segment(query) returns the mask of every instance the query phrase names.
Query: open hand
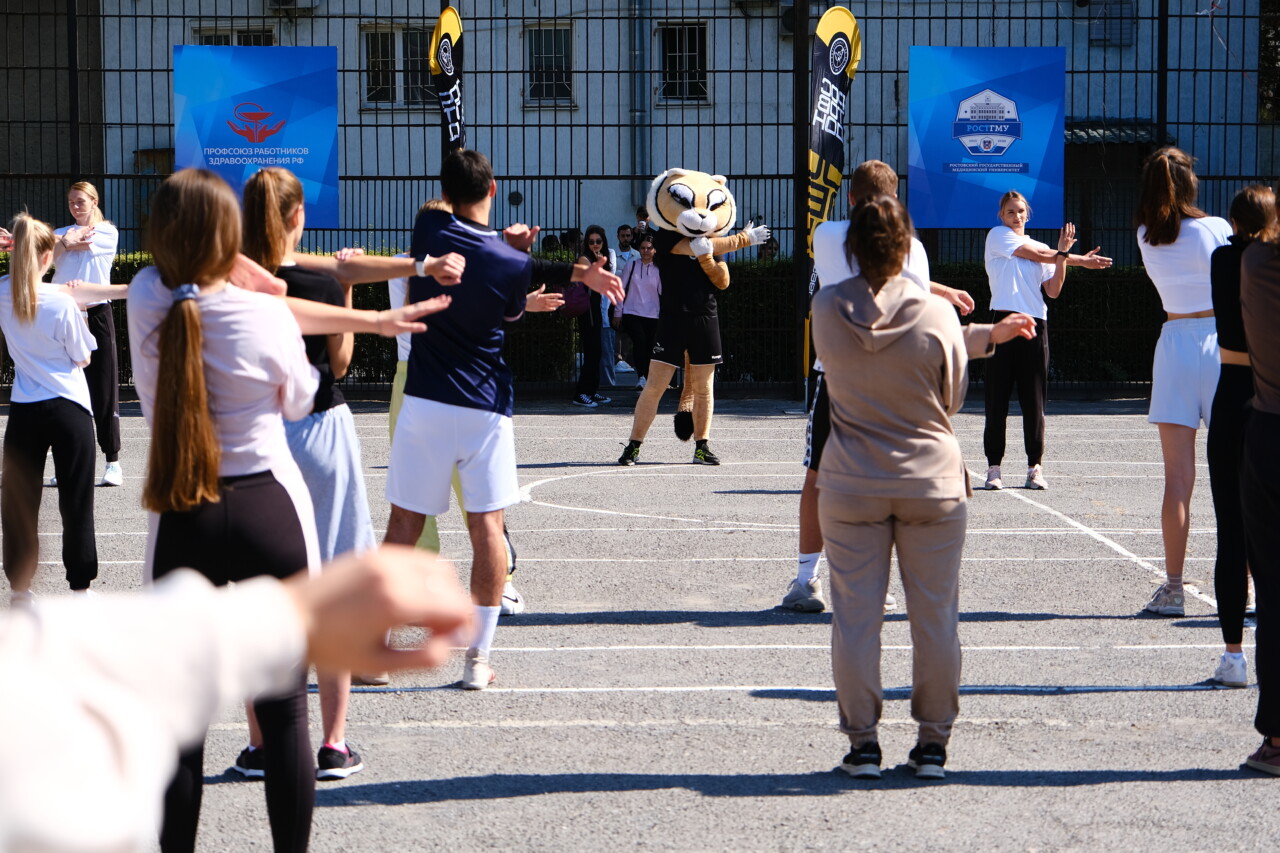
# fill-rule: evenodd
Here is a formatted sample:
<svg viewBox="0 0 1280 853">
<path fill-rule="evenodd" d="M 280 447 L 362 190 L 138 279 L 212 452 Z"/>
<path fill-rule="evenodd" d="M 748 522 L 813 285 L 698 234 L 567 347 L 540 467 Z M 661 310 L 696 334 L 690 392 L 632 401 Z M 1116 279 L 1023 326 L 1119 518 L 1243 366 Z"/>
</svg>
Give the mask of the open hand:
<svg viewBox="0 0 1280 853">
<path fill-rule="evenodd" d="M 546 292 L 546 285 L 542 284 L 538 289 L 527 294 L 525 312 L 537 313 L 554 311 L 564 304 L 564 298 L 562 294 L 557 292 Z"/>
<path fill-rule="evenodd" d="M 590 265 L 582 275 L 581 280 L 588 288 L 605 296 L 615 305 L 622 303 L 625 298 L 625 290 L 619 277 L 603 269 L 608 258 L 600 257 L 596 262 Z"/>
<path fill-rule="evenodd" d="M 1076 242 L 1075 227 L 1073 223 L 1068 222 L 1061 228 L 1058 243 L 1058 251 L 1067 253 Z"/>
<path fill-rule="evenodd" d="M 274 296 L 283 297 L 287 292 L 287 285 L 283 280 L 273 275 L 260 265 L 243 254 L 237 254 L 234 266 L 228 278 L 233 284 L 246 290 L 259 292 Z"/>
<path fill-rule="evenodd" d="M 541 229 L 537 226 L 531 228 L 527 225 L 522 223 L 516 223 L 503 230 L 504 238 L 509 245 L 521 251 L 527 252 L 531 250 Z"/>
<path fill-rule="evenodd" d="M 335 259 L 339 262 L 343 262 L 355 257 L 363 256 L 365 251 L 361 248 L 355 248 L 345 247 L 338 250 L 335 254 Z"/>
<path fill-rule="evenodd" d="M 1020 313 L 1012 313 L 993 325 L 991 332 L 991 343 L 1000 344 L 1019 336 L 1028 339 L 1036 337 L 1035 320 L 1028 315 Z"/>
<path fill-rule="evenodd" d="M 415 321 L 419 318 L 445 310 L 451 302 L 452 297 L 447 295 L 439 295 L 430 299 L 379 312 L 377 317 L 376 332 L 385 337 L 392 337 L 405 333 L 418 333 L 427 330 L 427 324 Z"/>
<path fill-rule="evenodd" d="M 1099 255 L 1100 250 L 1100 246 L 1081 256 L 1080 265 L 1090 269 L 1105 269 L 1110 268 L 1113 264 L 1112 258 Z"/>
<path fill-rule="evenodd" d="M 762 244 L 768 240 L 771 235 L 771 231 L 769 227 L 763 223 L 759 226 L 754 226 L 753 221 L 749 221 L 743 230 L 748 234 L 749 241 L 749 245 L 757 245 Z"/>
<path fill-rule="evenodd" d="M 955 288 L 947 287 L 942 294 L 945 299 L 958 309 L 961 315 L 966 316 L 970 314 L 975 308 L 975 303 L 971 295 L 966 291 Z"/>
<path fill-rule="evenodd" d="M 689 242 L 691 252 L 693 253 L 694 257 L 700 257 L 707 256 L 712 254 L 712 245 L 710 239 L 704 236 L 700 236 L 695 238 L 691 238 Z"/>
</svg>

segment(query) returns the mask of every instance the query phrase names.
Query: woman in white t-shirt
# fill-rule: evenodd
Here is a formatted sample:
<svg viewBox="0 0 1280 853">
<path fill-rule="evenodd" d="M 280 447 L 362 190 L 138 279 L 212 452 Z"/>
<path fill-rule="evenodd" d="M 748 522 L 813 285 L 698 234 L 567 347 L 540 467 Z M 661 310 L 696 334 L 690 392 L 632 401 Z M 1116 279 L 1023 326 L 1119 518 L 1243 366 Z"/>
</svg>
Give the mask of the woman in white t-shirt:
<svg viewBox="0 0 1280 853">
<path fill-rule="evenodd" d="M 984 259 L 990 287 L 994 323 L 1011 313 L 1024 313 L 1036 319 L 1036 334 L 1032 339 L 1017 338 L 998 347 L 986 366 L 984 376 L 985 402 L 984 450 L 988 464 L 985 486 L 988 490 L 1003 488 L 1000 466 L 1005 450 L 1006 425 L 1010 396 L 1016 387 L 1023 419 L 1023 429 L 1028 468 L 1025 488 L 1042 490 L 1048 487 L 1041 470 L 1044 447 L 1044 410 L 1049 359 L 1045 295 L 1055 299 L 1062 291 L 1067 265 L 1098 269 L 1111 267 L 1112 259 L 1099 255 L 1100 246 L 1083 255 L 1068 252 L 1076 241 L 1074 224 L 1068 222 L 1061 228 L 1056 251 L 1024 233 L 1032 212 L 1028 201 L 1020 192 L 1010 190 L 1000 199 L 999 212 L 1000 224 L 987 235 Z"/>
<path fill-rule="evenodd" d="M 1148 276 L 1155 285 L 1167 315 L 1155 352 L 1149 421 L 1159 426 L 1165 481 L 1161 518 L 1166 579 L 1144 609 L 1161 616 L 1184 616 L 1183 568 L 1190 525 L 1189 508 L 1195 480 L 1196 434 L 1202 420 L 1208 427 L 1220 370 L 1220 359 L 1212 297 L 1210 258 L 1215 249 L 1228 243 L 1233 229 L 1225 219 L 1209 216 L 1196 206 L 1198 183 L 1190 156 L 1175 147 L 1165 147 L 1153 153 L 1144 164 L 1136 219 L 1138 244 Z"/>
<path fill-rule="evenodd" d="M 68 189 L 67 203 L 75 224 L 57 229 L 54 234 L 60 238 L 55 245 L 53 282 L 59 284 L 77 280 L 94 284 L 109 285 L 118 242 L 118 231 L 103 215 L 99 206 L 99 195 L 93 184 L 81 180 Z M 119 382 L 115 327 L 111 304 L 105 301 L 89 304 L 85 318 L 97 347 L 84 371 L 88 387 L 98 443 L 107 460 L 100 485 L 120 486 L 124 480 L 119 459 L 121 444 L 119 413 Z"/>
<path fill-rule="evenodd" d="M 3 478 L 0 487 L 0 523 L 2 527 L 4 571 L 11 588 L 11 604 L 26 605 L 32 601 L 31 585 L 39 562 L 37 523 L 42 494 L 41 478 L 47 452 L 52 451 L 58 483 L 58 499 L 63 528 L 62 554 L 68 583 L 72 591 L 85 591 L 96 577 L 98 565 L 93 518 L 93 425 L 84 368 L 95 345 L 80 315 L 80 302 L 122 295 L 126 290 L 72 282 L 69 286 L 41 282 L 51 265 L 57 240 L 50 226 L 21 213 L 12 224 L 12 233 L 0 228 L 0 250 L 10 250 L 10 274 L 0 278 L 0 325 L 16 370 L 4 439 Z"/>
</svg>

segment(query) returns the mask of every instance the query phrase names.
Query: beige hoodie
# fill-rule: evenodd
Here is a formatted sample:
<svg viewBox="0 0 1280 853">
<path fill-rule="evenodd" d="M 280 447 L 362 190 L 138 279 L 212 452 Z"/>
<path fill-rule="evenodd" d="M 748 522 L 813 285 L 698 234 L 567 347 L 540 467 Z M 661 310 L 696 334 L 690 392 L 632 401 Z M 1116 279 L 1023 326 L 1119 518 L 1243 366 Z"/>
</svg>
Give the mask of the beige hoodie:
<svg viewBox="0 0 1280 853">
<path fill-rule="evenodd" d="M 954 308 L 940 297 L 923 293 L 918 285 L 901 276 L 888 279 L 877 294 L 860 275 L 834 286 L 823 286 L 813 301 L 813 332 L 817 354 L 823 364 L 830 403 L 831 431 L 824 449 L 818 479 L 818 488 L 875 497 L 957 499 L 971 495 L 969 480 L 950 418 L 965 402 L 968 358 L 991 355 L 989 324 L 960 325 Z"/>
</svg>

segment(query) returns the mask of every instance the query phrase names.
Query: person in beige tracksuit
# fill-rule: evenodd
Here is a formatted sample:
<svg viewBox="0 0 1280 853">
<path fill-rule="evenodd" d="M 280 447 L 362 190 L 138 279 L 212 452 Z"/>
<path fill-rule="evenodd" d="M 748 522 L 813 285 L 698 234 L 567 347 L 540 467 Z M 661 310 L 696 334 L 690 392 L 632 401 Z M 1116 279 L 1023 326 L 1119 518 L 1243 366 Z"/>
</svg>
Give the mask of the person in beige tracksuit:
<svg viewBox="0 0 1280 853">
<path fill-rule="evenodd" d="M 989 356 L 997 343 L 1034 334 L 1033 320 L 1016 313 L 995 326 L 975 324 L 962 328 L 953 307 L 900 275 L 913 233 L 909 215 L 896 199 L 878 194 L 855 207 L 843 249 L 857 259 L 861 274 L 833 286 L 823 286 L 813 301 L 813 332 L 817 353 L 824 363 L 830 401 L 831 429 L 819 474 L 819 513 L 830 560 L 833 613 L 832 653 L 841 728 L 853 746 L 842 767 L 853 776 L 878 779 L 881 757 L 876 731 L 883 701 L 879 668 L 881 627 L 892 552 L 895 546 L 907 601 L 914 653 L 911 713 L 919 725 L 919 741 L 907 761 L 921 778 L 942 778 L 946 747 L 959 704 L 958 578 L 966 526 L 966 500 L 972 491 L 950 418 L 965 402 L 968 358 Z"/>
</svg>

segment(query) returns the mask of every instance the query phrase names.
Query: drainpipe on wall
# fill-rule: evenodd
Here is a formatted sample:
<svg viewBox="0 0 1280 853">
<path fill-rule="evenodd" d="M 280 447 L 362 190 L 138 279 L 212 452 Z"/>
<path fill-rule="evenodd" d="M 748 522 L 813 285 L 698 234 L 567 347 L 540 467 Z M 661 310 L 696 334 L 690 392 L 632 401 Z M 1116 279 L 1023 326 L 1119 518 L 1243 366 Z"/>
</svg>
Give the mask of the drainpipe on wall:
<svg viewBox="0 0 1280 853">
<path fill-rule="evenodd" d="M 75 180 L 80 180 L 82 167 L 81 158 L 80 100 L 79 87 L 77 0 L 67 0 L 67 55 L 69 115 L 70 147 L 70 170 Z"/>
<path fill-rule="evenodd" d="M 645 0 L 631 0 L 631 44 L 628 59 L 628 72 L 631 82 L 631 118 L 630 131 L 633 162 L 632 171 L 635 176 L 633 192 L 633 207 L 643 202 L 647 192 L 650 180 L 644 177 L 652 174 L 649 162 L 649 94 L 648 90 L 649 72 L 647 57 L 647 14 Z"/>
</svg>

